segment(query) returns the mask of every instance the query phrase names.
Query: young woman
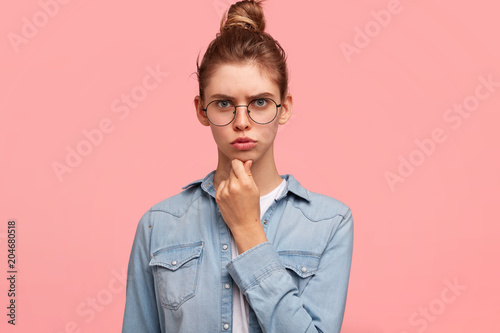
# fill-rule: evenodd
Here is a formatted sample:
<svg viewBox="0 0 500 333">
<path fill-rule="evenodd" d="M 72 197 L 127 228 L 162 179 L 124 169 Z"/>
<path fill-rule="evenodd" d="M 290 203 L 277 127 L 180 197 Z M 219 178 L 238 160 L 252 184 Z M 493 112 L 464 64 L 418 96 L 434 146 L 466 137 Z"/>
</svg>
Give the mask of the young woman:
<svg viewBox="0 0 500 333">
<path fill-rule="evenodd" d="M 292 112 L 292 97 L 287 90 L 287 70 L 285 53 L 279 44 L 266 32 L 263 11 L 259 1 L 240 1 L 231 6 L 218 34 L 209 46 L 198 68 L 199 94 L 194 100 L 197 117 L 201 124 L 210 128 L 218 148 L 218 162 L 216 170 L 184 187 L 182 192 L 151 207 L 143 216 L 138 225 L 129 261 L 123 333 L 167 332 L 339 332 L 343 320 L 351 262 L 353 238 L 353 219 L 349 207 L 334 198 L 308 191 L 291 174 L 279 175 L 275 164 L 273 143 L 279 127 L 287 122 Z"/>
</svg>

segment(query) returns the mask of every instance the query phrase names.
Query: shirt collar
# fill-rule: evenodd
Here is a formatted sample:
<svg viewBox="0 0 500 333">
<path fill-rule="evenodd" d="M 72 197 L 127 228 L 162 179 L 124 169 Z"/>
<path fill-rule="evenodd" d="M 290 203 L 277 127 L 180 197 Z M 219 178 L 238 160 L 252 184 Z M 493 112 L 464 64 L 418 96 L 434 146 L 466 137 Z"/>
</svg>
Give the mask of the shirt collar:
<svg viewBox="0 0 500 333">
<path fill-rule="evenodd" d="M 289 191 L 300 197 L 310 202 L 308 191 L 290 174 L 280 175 L 280 177 L 288 182 L 285 191 L 275 200 L 279 200 L 288 194 Z M 201 183 L 201 188 L 213 197 L 215 198 L 215 188 L 213 184 L 213 180 L 215 173 L 215 169 L 207 175 L 203 179 L 199 179 L 192 182 L 181 188 L 184 190 L 192 186 L 200 185 Z"/>
</svg>

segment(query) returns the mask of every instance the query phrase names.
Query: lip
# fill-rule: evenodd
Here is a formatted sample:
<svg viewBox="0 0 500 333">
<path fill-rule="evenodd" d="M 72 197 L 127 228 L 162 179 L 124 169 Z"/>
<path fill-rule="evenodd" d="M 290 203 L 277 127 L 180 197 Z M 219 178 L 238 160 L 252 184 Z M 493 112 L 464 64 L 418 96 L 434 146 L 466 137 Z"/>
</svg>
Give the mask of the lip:
<svg viewBox="0 0 500 333">
<path fill-rule="evenodd" d="M 256 145 L 256 141 L 250 138 L 246 137 L 240 137 L 230 143 L 235 149 L 240 150 L 247 150 L 251 149 Z"/>
<path fill-rule="evenodd" d="M 246 137 L 238 137 L 238 138 L 231 142 L 231 144 L 238 143 L 246 143 L 251 142 L 255 143 L 256 141 L 250 138 Z"/>
</svg>

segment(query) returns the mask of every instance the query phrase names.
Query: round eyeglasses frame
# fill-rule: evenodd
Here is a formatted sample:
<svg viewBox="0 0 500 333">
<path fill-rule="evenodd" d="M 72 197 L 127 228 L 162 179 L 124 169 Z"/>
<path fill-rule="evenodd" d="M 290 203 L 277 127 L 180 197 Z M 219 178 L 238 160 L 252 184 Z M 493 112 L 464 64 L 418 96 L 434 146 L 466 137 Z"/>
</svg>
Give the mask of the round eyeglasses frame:
<svg viewBox="0 0 500 333">
<path fill-rule="evenodd" d="M 277 104 L 273 99 L 269 98 L 258 98 L 251 101 L 251 102 L 246 105 L 235 105 L 231 101 L 227 100 L 214 100 L 207 104 L 207 107 L 202 109 L 206 114 L 207 118 L 209 121 L 211 123 L 215 126 L 221 127 L 229 125 L 235 118 L 236 117 L 237 107 L 246 107 L 247 109 L 247 113 L 250 119 L 255 123 L 263 125 L 271 123 L 276 117 L 278 113 L 278 109 L 283 104 Z M 208 116 L 207 110 L 210 105 L 211 104 L 215 102 L 220 102 L 222 101 L 227 102 L 233 105 L 234 106 L 233 117 L 229 122 L 223 125 L 219 125 L 212 122 Z M 269 100 L 273 102 L 276 106 L 276 112 L 274 117 L 269 121 L 265 123 L 261 123 L 254 120 L 251 116 L 251 110 L 248 109 L 249 105 L 258 100 L 263 100 L 261 99 Z"/>
</svg>

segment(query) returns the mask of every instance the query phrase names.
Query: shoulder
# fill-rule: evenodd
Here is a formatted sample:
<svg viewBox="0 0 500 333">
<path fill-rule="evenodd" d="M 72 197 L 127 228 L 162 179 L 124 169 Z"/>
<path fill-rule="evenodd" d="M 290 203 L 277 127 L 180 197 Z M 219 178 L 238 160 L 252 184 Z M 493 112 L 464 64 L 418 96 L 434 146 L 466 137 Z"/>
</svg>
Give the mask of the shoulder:
<svg viewBox="0 0 500 333">
<path fill-rule="evenodd" d="M 162 213 L 171 215 L 175 217 L 182 217 L 196 201 L 204 196 L 209 194 L 202 190 L 202 185 L 207 182 L 210 183 L 214 173 L 213 171 L 204 178 L 193 181 L 182 188 L 181 192 L 165 199 L 153 205 L 150 210 L 151 213 Z"/>
<path fill-rule="evenodd" d="M 289 184 L 289 190 L 296 194 L 291 202 L 292 205 L 311 221 L 316 222 L 324 220 L 330 220 L 336 217 L 342 219 L 350 213 L 350 207 L 345 203 L 331 196 L 307 190 L 290 174 L 288 178 Z"/>
<path fill-rule="evenodd" d="M 300 210 L 306 217 L 315 222 L 323 220 L 329 220 L 338 217 L 342 218 L 351 211 L 350 210 L 349 206 L 337 199 L 330 196 L 310 191 L 307 191 L 309 197 L 309 201 L 303 200 L 295 200 L 292 202 L 293 206 Z"/>
<path fill-rule="evenodd" d="M 180 217 L 186 213 L 189 208 L 202 194 L 200 186 L 191 186 L 177 194 L 167 198 L 153 205 L 150 210 L 151 213 L 165 213 L 176 217 Z"/>
</svg>

